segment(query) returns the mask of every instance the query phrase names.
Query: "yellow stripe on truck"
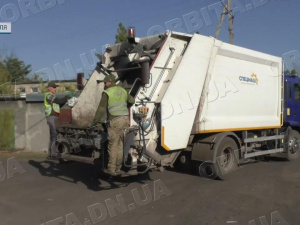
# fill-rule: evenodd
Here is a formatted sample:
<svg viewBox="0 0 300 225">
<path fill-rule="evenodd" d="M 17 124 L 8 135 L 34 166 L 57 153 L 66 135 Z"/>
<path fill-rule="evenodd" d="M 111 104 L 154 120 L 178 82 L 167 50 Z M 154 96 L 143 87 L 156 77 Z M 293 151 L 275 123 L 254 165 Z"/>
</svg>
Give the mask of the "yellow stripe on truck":
<svg viewBox="0 0 300 225">
<path fill-rule="evenodd" d="M 164 141 L 165 141 L 164 137 L 165 139 L 164 133 L 165 135 L 165 128 L 166 127 L 162 126 L 162 138 L 161 143 L 162 141 L 162 146 L 165 150 L 170 151 L 171 149 L 166 145 Z"/>
<path fill-rule="evenodd" d="M 272 129 L 277 129 L 282 127 L 280 126 L 272 126 L 268 127 L 258 127 L 242 128 L 235 128 L 223 129 L 209 130 L 201 131 L 197 131 L 197 133 L 212 133 L 223 132 L 236 131 L 240 131 L 255 130 Z"/>
</svg>

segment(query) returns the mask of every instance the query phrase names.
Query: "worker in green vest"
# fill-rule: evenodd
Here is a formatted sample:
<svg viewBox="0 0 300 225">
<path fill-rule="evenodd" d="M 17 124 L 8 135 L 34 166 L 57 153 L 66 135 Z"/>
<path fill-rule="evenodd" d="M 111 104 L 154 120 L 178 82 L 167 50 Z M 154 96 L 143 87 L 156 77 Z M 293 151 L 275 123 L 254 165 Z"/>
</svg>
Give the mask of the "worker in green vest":
<svg viewBox="0 0 300 225">
<path fill-rule="evenodd" d="M 112 75 L 110 75 L 105 77 L 103 81 L 105 86 L 104 87 L 105 91 L 102 93 L 102 97 L 94 119 L 93 124 L 102 123 L 109 124 L 107 128 L 108 132 L 108 149 L 109 159 L 107 169 L 105 172 L 113 176 L 118 175 L 123 173 L 121 170 L 123 158 L 123 133 L 125 128 L 129 126 L 129 112 L 128 107 L 132 106 L 135 102 L 133 97 L 127 93 L 125 89 L 115 84 L 115 77 Z"/>
<path fill-rule="evenodd" d="M 48 92 L 45 93 L 44 100 L 45 111 L 47 122 L 49 126 L 50 132 L 50 139 L 48 153 L 48 159 L 56 159 L 56 155 L 57 155 L 56 149 L 55 142 L 57 138 L 57 126 L 59 122 L 58 119 L 60 112 L 60 106 L 64 105 L 67 101 L 69 99 L 73 97 L 71 93 L 61 98 L 59 98 L 55 95 L 57 86 L 54 82 L 49 82 L 47 87 L 48 91 Z"/>
</svg>

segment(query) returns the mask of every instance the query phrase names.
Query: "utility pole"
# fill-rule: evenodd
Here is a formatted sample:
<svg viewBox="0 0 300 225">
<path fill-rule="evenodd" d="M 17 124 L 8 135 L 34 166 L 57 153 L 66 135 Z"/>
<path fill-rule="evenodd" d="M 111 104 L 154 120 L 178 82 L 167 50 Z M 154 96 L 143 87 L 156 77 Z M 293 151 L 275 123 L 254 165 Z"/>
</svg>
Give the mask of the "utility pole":
<svg viewBox="0 0 300 225">
<path fill-rule="evenodd" d="M 230 44 L 234 44 L 234 40 L 233 27 L 233 20 L 234 18 L 232 12 L 232 0 L 228 0 L 228 26 L 229 36 Z"/>
<path fill-rule="evenodd" d="M 222 1 L 223 7 L 223 11 L 221 15 L 221 16 L 216 33 L 216 40 L 219 36 L 219 35 L 224 19 L 225 15 L 228 15 L 228 26 L 229 36 L 229 40 L 231 44 L 234 44 L 233 24 L 233 20 L 234 16 L 232 14 L 232 0 L 228 0 L 228 3 L 226 4 L 225 5 Z"/>
</svg>

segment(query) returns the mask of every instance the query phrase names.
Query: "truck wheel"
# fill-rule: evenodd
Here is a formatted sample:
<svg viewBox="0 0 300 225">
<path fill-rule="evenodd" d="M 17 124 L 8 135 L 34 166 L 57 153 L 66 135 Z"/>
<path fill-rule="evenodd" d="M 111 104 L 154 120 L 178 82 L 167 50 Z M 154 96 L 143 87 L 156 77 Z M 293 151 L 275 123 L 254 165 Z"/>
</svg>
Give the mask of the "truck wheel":
<svg viewBox="0 0 300 225">
<path fill-rule="evenodd" d="M 214 173 L 215 171 L 217 177 L 221 179 L 225 179 L 225 176 L 236 169 L 238 166 L 238 160 L 237 153 L 238 147 L 236 143 L 233 139 L 229 137 L 225 137 L 225 138 L 221 140 L 221 142 L 217 144 L 215 151 L 216 151 L 216 159 L 214 165 Z"/>
<path fill-rule="evenodd" d="M 69 161 L 67 160 L 66 160 L 62 158 L 61 159 L 61 154 L 69 154 L 70 152 L 70 147 L 67 141 L 63 140 L 59 139 L 61 140 L 59 140 L 55 142 L 57 150 L 57 155 L 59 159 L 59 163 L 62 164 L 64 164 Z"/>
<path fill-rule="evenodd" d="M 176 167 L 174 168 L 182 171 L 187 172 L 191 171 L 191 163 L 192 165 L 191 156 L 191 152 L 188 152 L 185 151 L 181 152 L 176 161 L 174 165 Z"/>
<path fill-rule="evenodd" d="M 217 172 L 215 167 L 213 163 L 209 162 L 204 162 L 200 163 L 198 168 L 199 170 L 199 175 L 202 177 L 210 179 L 215 179 L 219 176 L 217 176 Z"/>
<path fill-rule="evenodd" d="M 290 131 L 287 144 L 287 159 L 290 160 L 294 160 L 299 158 L 300 151 L 300 147 L 298 141 L 300 141 L 300 135 L 298 131 L 294 130 L 290 130 Z"/>
<path fill-rule="evenodd" d="M 70 152 L 70 146 L 67 141 L 58 140 L 60 141 L 56 141 L 56 147 L 59 154 L 65 154 L 63 153 L 69 154 Z"/>
</svg>

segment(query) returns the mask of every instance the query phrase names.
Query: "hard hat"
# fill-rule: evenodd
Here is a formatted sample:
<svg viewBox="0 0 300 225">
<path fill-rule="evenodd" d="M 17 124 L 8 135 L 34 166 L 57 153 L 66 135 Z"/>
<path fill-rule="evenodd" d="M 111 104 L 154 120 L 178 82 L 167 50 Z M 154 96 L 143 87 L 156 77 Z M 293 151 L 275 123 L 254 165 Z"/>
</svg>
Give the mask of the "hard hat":
<svg viewBox="0 0 300 225">
<path fill-rule="evenodd" d="M 104 80 L 101 81 L 105 83 L 106 82 L 115 82 L 115 77 L 113 75 L 109 75 L 105 77 Z"/>
<path fill-rule="evenodd" d="M 49 81 L 51 82 L 49 82 L 47 87 L 51 87 L 55 88 L 59 86 L 57 85 L 53 82 Z"/>
</svg>

